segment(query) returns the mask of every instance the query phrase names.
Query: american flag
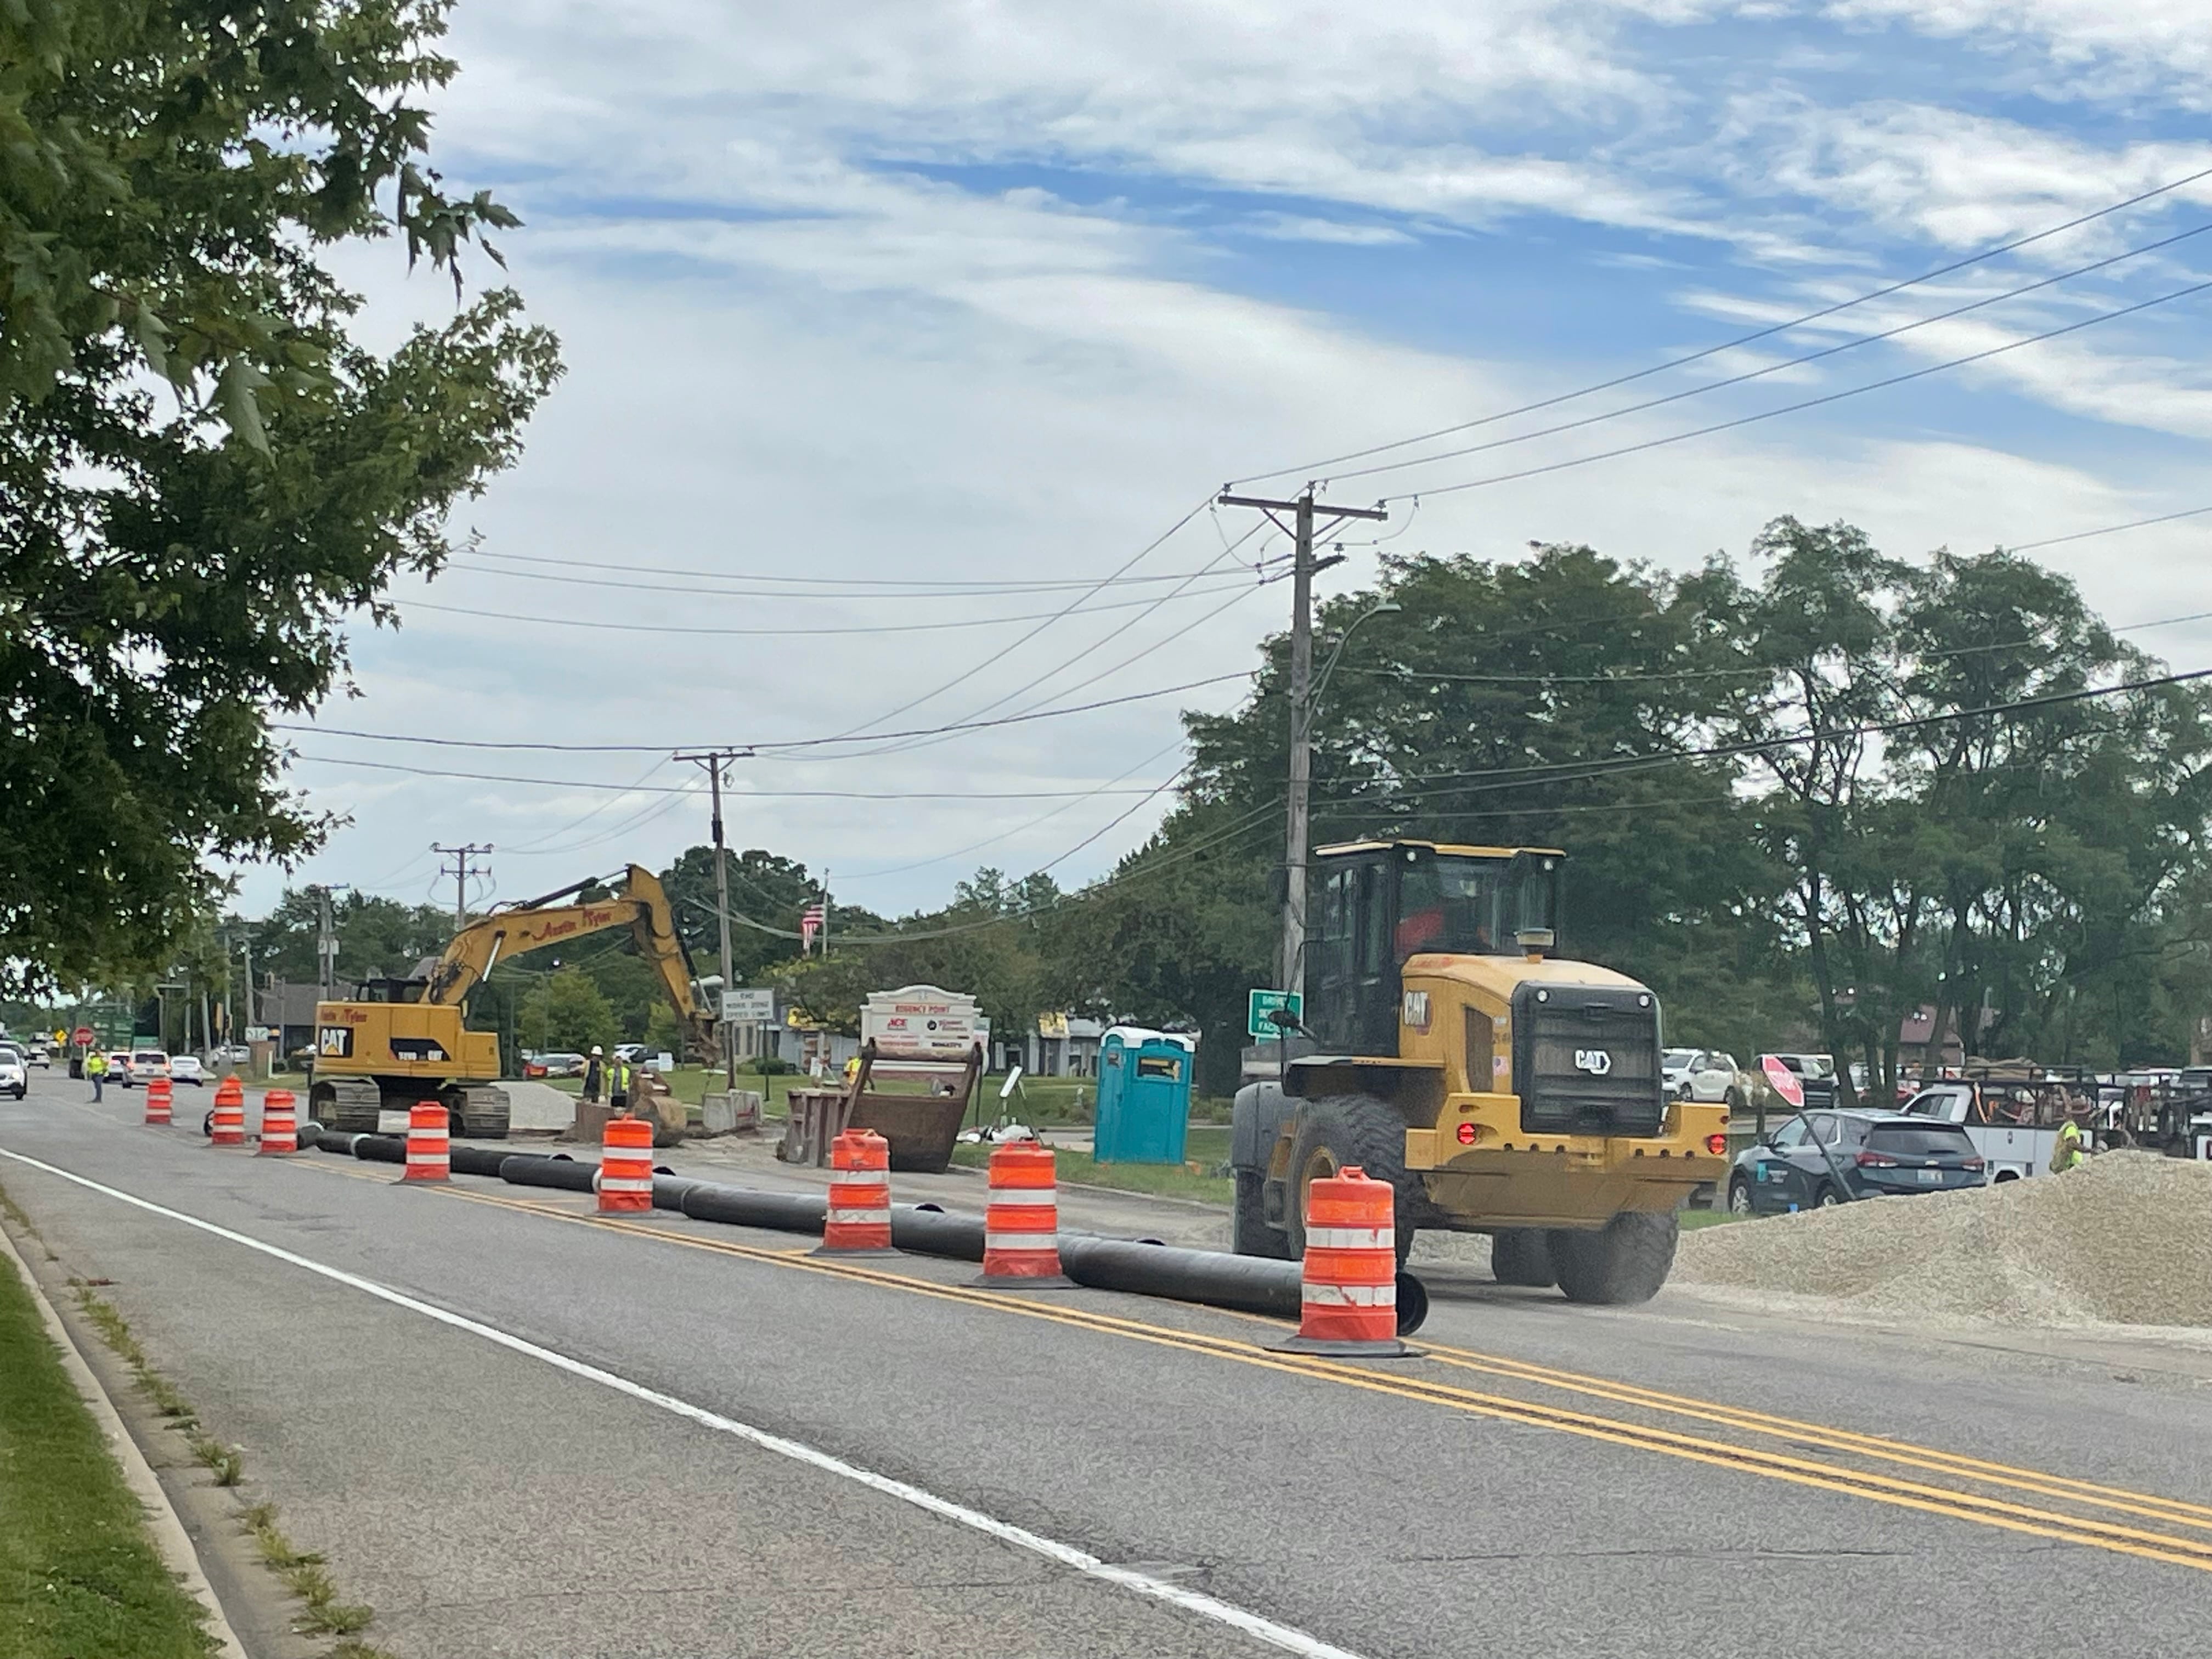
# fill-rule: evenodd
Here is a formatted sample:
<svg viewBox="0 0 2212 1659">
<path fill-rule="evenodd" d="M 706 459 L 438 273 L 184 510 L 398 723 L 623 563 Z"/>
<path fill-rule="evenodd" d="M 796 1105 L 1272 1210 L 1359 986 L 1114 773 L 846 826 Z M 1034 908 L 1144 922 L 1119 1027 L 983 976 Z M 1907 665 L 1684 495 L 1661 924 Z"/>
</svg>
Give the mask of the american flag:
<svg viewBox="0 0 2212 1659">
<path fill-rule="evenodd" d="M 824 902 L 817 900 L 805 908 L 800 918 L 800 928 L 803 954 L 810 954 L 814 939 L 822 929 L 826 919 L 826 906 Z"/>
</svg>

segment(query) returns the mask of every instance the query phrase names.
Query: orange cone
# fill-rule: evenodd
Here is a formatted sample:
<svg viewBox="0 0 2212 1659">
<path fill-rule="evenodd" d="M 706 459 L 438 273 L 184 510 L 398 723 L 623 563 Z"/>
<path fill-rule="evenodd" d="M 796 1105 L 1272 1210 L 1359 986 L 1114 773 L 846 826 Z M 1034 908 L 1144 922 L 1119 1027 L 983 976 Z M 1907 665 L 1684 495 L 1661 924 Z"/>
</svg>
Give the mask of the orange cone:
<svg viewBox="0 0 2212 1659">
<path fill-rule="evenodd" d="M 447 1109 L 441 1103 L 425 1102 L 411 1106 L 402 1182 L 445 1182 L 450 1181 L 450 1145 Z"/>
<path fill-rule="evenodd" d="M 1296 1336 L 1268 1346 L 1274 1351 L 1345 1357 L 1402 1357 L 1413 1352 L 1397 1336 L 1395 1194 L 1390 1182 L 1369 1179 L 1356 1165 L 1333 1177 L 1316 1179 L 1309 1187 L 1306 1243 L 1303 1261 L 1301 1324 Z"/>
<path fill-rule="evenodd" d="M 983 1271 L 975 1285 L 1006 1287 L 1071 1285 L 1062 1273 L 1057 1247 L 1055 1158 L 1052 1150 L 1034 1142 L 1017 1142 L 999 1146 L 991 1155 L 988 1170 L 989 1190 L 986 1217 Z"/>
<path fill-rule="evenodd" d="M 258 1147 L 257 1156 L 283 1156 L 298 1152 L 295 1096 L 289 1091 L 272 1089 L 265 1093 Z"/>
<path fill-rule="evenodd" d="M 633 1116 L 611 1117 L 605 1127 L 601 1167 L 595 1185 L 599 1213 L 629 1213 L 651 1211 L 653 1183 L 652 1154 L 653 1127 L 647 1120 Z"/>
<path fill-rule="evenodd" d="M 218 1085 L 214 1098 L 210 1133 L 211 1144 L 217 1146 L 243 1146 L 245 1143 L 244 1127 L 244 1091 L 240 1079 L 234 1073 L 228 1076 Z"/>
<path fill-rule="evenodd" d="M 164 1077 L 157 1077 L 149 1080 L 145 1091 L 144 1123 L 149 1126 L 167 1126 L 172 1123 L 173 1087 L 170 1079 Z"/>
<path fill-rule="evenodd" d="M 830 1177 L 823 1243 L 816 1255 L 892 1255 L 888 1141 L 872 1129 L 842 1131 L 833 1140 Z"/>
</svg>

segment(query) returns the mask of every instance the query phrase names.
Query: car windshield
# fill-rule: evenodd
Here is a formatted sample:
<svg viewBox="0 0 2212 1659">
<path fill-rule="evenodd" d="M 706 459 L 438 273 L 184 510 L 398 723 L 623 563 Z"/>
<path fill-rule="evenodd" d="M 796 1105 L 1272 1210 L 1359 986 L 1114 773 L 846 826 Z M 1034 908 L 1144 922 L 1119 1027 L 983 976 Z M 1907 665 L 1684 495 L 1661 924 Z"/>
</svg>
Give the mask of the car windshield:
<svg viewBox="0 0 2212 1659">
<path fill-rule="evenodd" d="M 131 1056 L 134 1063 L 148 1065 L 167 1063 L 167 1056 L 160 1051 L 138 1051 Z"/>
<path fill-rule="evenodd" d="M 1662 1053 L 1662 1064 L 1668 1067 L 1686 1067 L 1694 1057 L 1696 1051 L 1682 1048 L 1666 1049 Z"/>
<path fill-rule="evenodd" d="M 1516 953 L 1520 948 L 1515 935 L 1522 929 L 1556 929 L 1555 896 L 1559 860 L 1540 854 L 1516 860 L 1442 854 L 1407 865 L 1402 877 L 1397 945 L 1401 957 L 1419 951 L 1469 954 Z"/>
<path fill-rule="evenodd" d="M 1878 1124 L 1872 1128 L 1868 1139 L 1869 1150 L 1889 1153 L 1924 1157 L 1954 1155 L 1970 1158 L 1976 1152 L 1972 1140 L 1961 1127 L 1897 1124 Z"/>
</svg>

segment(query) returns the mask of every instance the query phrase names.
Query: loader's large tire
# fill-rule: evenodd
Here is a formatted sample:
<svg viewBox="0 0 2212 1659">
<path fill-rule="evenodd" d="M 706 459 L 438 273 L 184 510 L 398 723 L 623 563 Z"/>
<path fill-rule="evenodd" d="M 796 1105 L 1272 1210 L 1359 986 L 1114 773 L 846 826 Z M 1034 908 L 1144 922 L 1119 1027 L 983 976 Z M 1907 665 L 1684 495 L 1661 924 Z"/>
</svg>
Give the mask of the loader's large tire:
<svg viewBox="0 0 2212 1659">
<path fill-rule="evenodd" d="M 1492 1235 L 1491 1257 L 1492 1276 L 1499 1285 L 1540 1288 L 1553 1286 L 1557 1281 L 1547 1231 L 1539 1229 L 1506 1229 Z"/>
<path fill-rule="evenodd" d="M 1404 1169 L 1405 1120 L 1396 1108 L 1367 1095 L 1346 1095 L 1310 1099 L 1301 1108 L 1291 1165 L 1291 1188 L 1285 1195 L 1286 1254 L 1293 1259 L 1303 1258 L 1306 1243 L 1306 1190 L 1313 1179 L 1334 1175 L 1348 1167 L 1359 1167 L 1370 1179 L 1389 1181 L 1395 1191 L 1397 1261 L 1402 1267 L 1409 1253 L 1417 1226 L 1413 1219 L 1425 1196 Z"/>
<path fill-rule="evenodd" d="M 1278 1260 L 1290 1258 L 1292 1255 L 1285 1232 L 1267 1224 L 1265 1218 L 1263 1190 L 1266 1178 L 1261 1171 L 1239 1169 L 1234 1172 L 1234 1199 L 1231 1220 L 1231 1249 L 1237 1255 Z"/>
<path fill-rule="evenodd" d="M 1617 1215 L 1604 1229 L 1595 1231 L 1554 1230 L 1550 1236 L 1550 1253 L 1561 1291 L 1570 1301 L 1601 1305 L 1626 1305 L 1649 1301 L 1664 1284 L 1671 1267 L 1679 1238 L 1679 1218 L 1671 1212 L 1626 1212 Z"/>
</svg>

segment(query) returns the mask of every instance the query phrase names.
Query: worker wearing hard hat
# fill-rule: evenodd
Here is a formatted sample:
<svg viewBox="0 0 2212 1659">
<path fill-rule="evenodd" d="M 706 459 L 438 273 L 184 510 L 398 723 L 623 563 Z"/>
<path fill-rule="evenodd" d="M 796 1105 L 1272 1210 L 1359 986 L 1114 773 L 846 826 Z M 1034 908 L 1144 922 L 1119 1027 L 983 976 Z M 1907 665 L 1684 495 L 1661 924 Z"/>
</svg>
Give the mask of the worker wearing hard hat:
<svg viewBox="0 0 2212 1659">
<path fill-rule="evenodd" d="M 586 1101 L 596 1103 L 599 1100 L 603 1073 L 603 1048 L 596 1045 L 590 1049 L 583 1079 L 582 1097 Z"/>
</svg>

